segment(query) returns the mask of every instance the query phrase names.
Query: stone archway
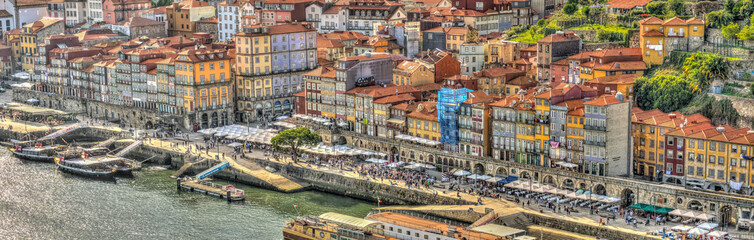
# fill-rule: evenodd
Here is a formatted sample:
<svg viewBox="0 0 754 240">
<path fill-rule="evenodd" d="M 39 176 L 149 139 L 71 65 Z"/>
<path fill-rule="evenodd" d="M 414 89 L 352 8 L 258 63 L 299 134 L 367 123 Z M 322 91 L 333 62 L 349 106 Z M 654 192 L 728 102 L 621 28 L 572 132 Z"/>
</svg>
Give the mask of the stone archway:
<svg viewBox="0 0 754 240">
<path fill-rule="evenodd" d="M 221 117 L 221 125 L 224 126 L 229 124 L 228 119 L 228 113 L 226 112 L 222 112 Z"/>
<path fill-rule="evenodd" d="M 549 185 L 556 186 L 554 178 L 550 175 L 547 175 L 542 178 L 542 183 Z"/>
<path fill-rule="evenodd" d="M 521 179 L 529 179 L 531 178 L 530 174 L 526 171 L 521 171 L 519 175 Z"/>
<path fill-rule="evenodd" d="M 572 190 L 574 189 L 575 185 L 574 181 L 571 179 L 565 179 L 561 185 L 561 188 L 565 189 Z"/>
<path fill-rule="evenodd" d="M 730 205 L 725 205 L 720 208 L 718 222 L 721 226 L 727 226 L 727 225 L 732 223 L 731 219 L 734 217 L 733 213 L 733 209 Z"/>
<path fill-rule="evenodd" d="M 696 200 L 692 200 L 688 203 L 687 208 L 687 209 L 691 210 L 702 211 L 704 210 L 704 205 L 700 202 Z"/>
<path fill-rule="evenodd" d="M 217 112 L 213 112 L 211 116 L 211 127 L 217 127 L 219 122 L 218 123 L 219 119 L 218 121 L 218 116 Z"/>
<path fill-rule="evenodd" d="M 434 163 L 434 156 L 433 155 L 429 155 L 428 159 L 429 163 Z"/>
<path fill-rule="evenodd" d="M 480 163 L 476 163 L 474 166 L 473 171 L 473 173 L 481 175 L 484 175 L 485 173 L 485 169 L 484 165 Z"/>
<path fill-rule="evenodd" d="M 579 184 L 579 189 L 583 189 L 581 190 L 587 189 L 587 187 L 586 183 L 583 183 L 583 182 Z"/>
<path fill-rule="evenodd" d="M 505 168 L 501 167 L 498 167 L 497 172 L 496 170 L 496 175 L 499 176 L 507 177 L 508 173 L 508 172 Z"/>
<path fill-rule="evenodd" d="M 147 121 L 145 124 L 145 128 L 147 129 L 151 129 L 155 126 L 154 125 L 151 121 Z"/>
<path fill-rule="evenodd" d="M 202 129 L 210 128 L 209 127 L 209 116 L 205 113 L 204 112 L 201 116 L 201 125 Z"/>
<path fill-rule="evenodd" d="M 630 189 L 627 188 L 623 190 L 622 191 L 620 196 L 621 200 L 621 206 L 623 207 L 627 207 L 633 205 L 635 202 L 635 196 L 634 192 Z"/>
<path fill-rule="evenodd" d="M 606 195 L 606 188 L 601 184 L 597 184 L 597 185 L 593 187 L 592 192 L 593 194 L 602 195 Z"/>
</svg>

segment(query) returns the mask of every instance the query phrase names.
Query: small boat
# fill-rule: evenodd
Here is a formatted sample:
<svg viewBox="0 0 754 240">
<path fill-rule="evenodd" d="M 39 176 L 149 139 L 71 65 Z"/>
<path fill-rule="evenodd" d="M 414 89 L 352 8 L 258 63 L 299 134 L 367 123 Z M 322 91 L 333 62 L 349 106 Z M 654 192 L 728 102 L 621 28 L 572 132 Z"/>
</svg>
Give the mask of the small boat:
<svg viewBox="0 0 754 240">
<path fill-rule="evenodd" d="M 20 145 L 16 145 L 15 147 L 8 147 L 15 157 L 22 159 L 41 162 L 53 162 L 57 151 L 59 150 L 60 146 L 51 145 L 49 146 L 39 146 L 39 145 L 32 147 L 24 147 Z"/>
<path fill-rule="evenodd" d="M 83 164 L 74 160 L 70 161 L 55 157 L 55 162 L 59 169 L 65 172 L 81 176 L 94 178 L 105 179 L 111 178 L 117 173 L 117 169 L 110 167 L 105 166 L 104 168 L 98 166 Z"/>
<path fill-rule="evenodd" d="M 58 151 L 56 156 L 64 159 L 68 159 L 83 158 L 106 155 L 110 153 L 109 149 L 103 147 L 85 148 L 79 147 L 74 148 L 69 148 L 64 151 Z"/>
</svg>

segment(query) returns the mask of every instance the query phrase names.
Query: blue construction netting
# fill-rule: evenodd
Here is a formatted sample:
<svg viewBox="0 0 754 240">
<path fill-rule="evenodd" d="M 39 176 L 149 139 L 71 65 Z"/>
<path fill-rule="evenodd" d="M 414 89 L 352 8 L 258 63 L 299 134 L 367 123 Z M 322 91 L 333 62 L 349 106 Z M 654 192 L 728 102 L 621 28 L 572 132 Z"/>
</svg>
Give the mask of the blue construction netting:
<svg viewBox="0 0 754 240">
<path fill-rule="evenodd" d="M 458 137 L 459 133 L 458 126 L 458 115 L 460 104 L 467 100 L 467 93 L 474 91 L 466 88 L 455 89 L 447 88 L 442 88 L 438 94 L 438 102 L 437 106 L 438 116 L 438 120 L 440 124 L 440 131 L 441 135 L 440 142 L 442 142 L 445 150 L 457 152 L 458 148 Z"/>
</svg>

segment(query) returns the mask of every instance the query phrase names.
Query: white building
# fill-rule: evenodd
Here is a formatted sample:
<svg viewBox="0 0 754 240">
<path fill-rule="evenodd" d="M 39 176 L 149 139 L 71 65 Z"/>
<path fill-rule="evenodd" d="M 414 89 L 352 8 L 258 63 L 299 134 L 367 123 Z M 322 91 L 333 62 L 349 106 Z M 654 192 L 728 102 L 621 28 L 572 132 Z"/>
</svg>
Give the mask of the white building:
<svg viewBox="0 0 754 240">
<path fill-rule="evenodd" d="M 319 27 L 322 15 L 323 8 L 323 4 L 321 2 L 317 1 L 313 1 L 307 6 L 305 10 L 306 18 L 306 22 L 308 22 L 313 25 L 312 26 L 318 30 L 318 32 L 321 32 Z"/>
<path fill-rule="evenodd" d="M 4 14 L 0 14 L 0 20 L 4 20 L 1 26 L 5 30 L 7 25 L 12 25 L 11 29 L 20 28 L 25 24 L 32 23 L 44 17 L 48 17 L 48 5 L 46 1 L 30 1 L 8 0 L 0 0 L 0 9 L 7 11 L 11 18 Z"/>
<path fill-rule="evenodd" d="M 459 57 L 458 59 L 461 63 L 461 75 L 472 76 L 474 72 L 480 71 L 482 70 L 485 58 L 484 49 L 485 48 L 483 43 L 464 43 L 460 45 L 459 52 Z"/>
<path fill-rule="evenodd" d="M 243 28 L 244 27 L 259 24 L 260 20 L 259 21 L 259 16 L 256 12 L 256 8 L 253 3 L 247 2 L 243 2 L 239 7 L 240 11 L 239 22 L 239 33 Z"/>
<path fill-rule="evenodd" d="M 67 0 L 64 2 L 65 10 L 65 23 L 66 27 L 72 27 L 80 23 L 87 22 L 88 18 L 87 17 L 88 12 L 87 9 L 88 2 L 85 0 Z"/>
<path fill-rule="evenodd" d="M 87 0 L 87 15 L 86 15 L 90 21 L 95 22 L 100 22 L 104 21 L 103 16 L 103 0 Z"/>
<path fill-rule="evenodd" d="M 218 40 L 221 41 L 232 40 L 235 34 L 239 32 L 239 2 L 235 0 L 226 0 L 226 1 L 219 3 L 217 7 L 218 27 Z"/>
<path fill-rule="evenodd" d="M 319 27 L 317 32 L 324 33 L 328 33 L 334 31 L 346 31 L 347 13 L 348 9 L 344 6 L 333 6 L 323 12 Z"/>
</svg>

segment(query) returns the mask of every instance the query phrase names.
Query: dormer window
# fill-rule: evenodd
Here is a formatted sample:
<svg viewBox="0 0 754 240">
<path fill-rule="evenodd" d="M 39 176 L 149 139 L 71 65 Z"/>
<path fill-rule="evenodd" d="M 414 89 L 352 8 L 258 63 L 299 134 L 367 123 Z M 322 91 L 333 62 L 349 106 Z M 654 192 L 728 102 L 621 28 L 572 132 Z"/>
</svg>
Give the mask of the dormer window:
<svg viewBox="0 0 754 240">
<path fill-rule="evenodd" d="M 200 60 L 204 60 L 204 55 L 198 55 L 198 56 Z"/>
</svg>

